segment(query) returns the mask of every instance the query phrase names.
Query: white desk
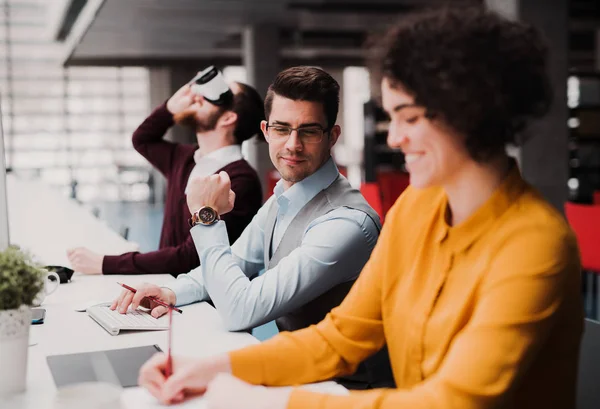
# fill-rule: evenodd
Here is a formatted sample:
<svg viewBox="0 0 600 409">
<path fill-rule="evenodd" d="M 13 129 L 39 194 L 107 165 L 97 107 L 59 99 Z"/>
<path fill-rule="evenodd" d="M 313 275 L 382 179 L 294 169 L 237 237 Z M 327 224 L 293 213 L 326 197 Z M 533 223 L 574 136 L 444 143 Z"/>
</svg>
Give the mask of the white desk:
<svg viewBox="0 0 600 409">
<path fill-rule="evenodd" d="M 84 246 L 101 254 L 120 254 L 138 249 L 137 244 L 129 242 L 112 230 L 102 221 L 95 217 L 81 205 L 40 181 L 21 179 L 10 173 L 7 177 L 8 213 L 10 236 L 10 242 L 30 251 L 45 265 L 57 265 L 70 266 L 66 253 L 67 248 Z"/>
<path fill-rule="evenodd" d="M 0 408 L 21 409 L 51 409 L 56 392 L 56 388 L 45 358 L 50 355 L 123 348 L 145 345 L 158 344 L 163 350 L 167 351 L 167 331 L 126 332 L 116 336 L 110 335 L 84 312 L 75 312 L 74 307 L 89 299 L 110 300 L 117 296 L 121 289 L 115 282 L 119 281 L 135 286 L 145 281 L 162 284 L 175 278 L 167 275 L 139 276 L 87 276 L 75 274 L 71 283 L 60 285 L 58 291 L 47 297 L 42 306 L 47 310 L 44 324 L 31 327 L 30 341 L 38 344 L 29 347 L 27 389 L 24 394 L 16 395 L 5 402 L 0 402 Z M 183 314 L 173 314 L 173 353 L 177 355 L 194 356 L 210 356 L 257 343 L 256 339 L 248 333 L 230 333 L 224 328 L 216 310 L 205 302 L 183 307 Z"/>
<path fill-rule="evenodd" d="M 87 300 L 107 301 L 115 298 L 122 290 L 115 282 L 120 281 L 134 286 L 146 281 L 161 285 L 174 278 L 169 275 L 135 276 L 88 276 L 75 273 L 70 284 L 61 284 L 56 292 L 46 298 L 42 306 L 47 310 L 44 324 L 31 327 L 30 341 L 38 344 L 29 347 L 26 392 L 0 402 L 0 409 L 51 409 L 57 391 L 46 360 L 47 355 L 64 354 L 98 350 L 117 349 L 136 346 L 158 344 L 163 350 L 167 350 L 167 331 L 132 332 L 111 336 L 84 312 L 78 312 L 73 309 Z M 20 180 L 13 175 L 8 175 L 7 182 L 10 236 L 11 242 L 29 250 L 43 263 L 70 266 L 65 252 L 69 247 L 84 246 L 103 254 L 118 254 L 137 250 L 137 245 L 127 241 L 77 203 L 37 181 Z M 174 314 L 173 352 L 178 355 L 195 356 L 209 356 L 259 342 L 248 333 L 233 333 L 226 331 L 215 309 L 205 303 L 183 307 L 184 314 Z"/>
</svg>

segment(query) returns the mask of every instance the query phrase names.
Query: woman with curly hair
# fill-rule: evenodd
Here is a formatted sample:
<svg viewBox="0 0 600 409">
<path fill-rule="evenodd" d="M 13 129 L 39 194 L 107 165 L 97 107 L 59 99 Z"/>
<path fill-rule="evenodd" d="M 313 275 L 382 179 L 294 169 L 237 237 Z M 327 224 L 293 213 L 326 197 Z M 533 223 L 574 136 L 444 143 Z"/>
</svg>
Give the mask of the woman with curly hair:
<svg viewBox="0 0 600 409">
<path fill-rule="evenodd" d="M 140 382 L 163 402 L 174 402 L 206 391 L 209 408 L 382 408 L 405 409 L 574 408 L 578 353 L 583 324 L 578 251 L 575 238 L 560 214 L 523 180 L 516 165 L 505 153 L 506 145 L 521 142 L 520 135 L 532 118 L 543 116 L 552 102 L 546 70 L 547 50 L 536 29 L 480 9 L 445 9 L 406 17 L 386 35 L 377 58 L 380 73 L 383 105 L 391 119 L 387 144 L 404 152 L 412 183 L 390 211 L 375 250 L 347 298 L 319 324 L 296 332 L 281 334 L 267 342 L 213 358 L 174 361 L 174 376 L 164 377 L 165 356 L 154 357 L 141 371 Z M 252 385 L 278 386 L 314 382 L 353 372 L 359 363 L 386 343 L 388 347 L 397 388 L 357 392 L 344 396 L 327 395 L 301 389 L 270 389 Z"/>
</svg>

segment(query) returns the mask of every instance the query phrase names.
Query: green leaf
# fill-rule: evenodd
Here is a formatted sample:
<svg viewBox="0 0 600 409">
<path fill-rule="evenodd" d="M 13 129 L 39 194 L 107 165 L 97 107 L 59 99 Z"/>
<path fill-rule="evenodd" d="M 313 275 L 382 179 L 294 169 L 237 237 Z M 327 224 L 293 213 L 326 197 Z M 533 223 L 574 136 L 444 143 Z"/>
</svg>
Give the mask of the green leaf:
<svg viewBox="0 0 600 409">
<path fill-rule="evenodd" d="M 11 246 L 5 250 L 0 252 L 0 310 L 7 310 L 19 308 L 22 305 L 32 305 L 37 294 L 43 289 L 44 285 L 45 271 L 35 262 L 30 254 L 21 250 L 15 246 Z"/>
</svg>

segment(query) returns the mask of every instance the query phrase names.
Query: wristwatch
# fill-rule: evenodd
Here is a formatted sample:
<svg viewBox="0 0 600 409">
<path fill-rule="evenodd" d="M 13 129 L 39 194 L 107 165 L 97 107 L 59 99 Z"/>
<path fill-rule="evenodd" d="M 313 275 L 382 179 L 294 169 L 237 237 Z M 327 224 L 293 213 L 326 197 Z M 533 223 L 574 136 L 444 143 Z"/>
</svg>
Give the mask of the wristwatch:
<svg viewBox="0 0 600 409">
<path fill-rule="evenodd" d="M 195 212 L 194 212 L 188 222 L 189 222 L 190 227 L 194 227 L 194 226 L 199 224 L 208 226 L 213 224 L 220 220 L 220 218 L 216 210 L 209 206 L 204 206 Z"/>
</svg>

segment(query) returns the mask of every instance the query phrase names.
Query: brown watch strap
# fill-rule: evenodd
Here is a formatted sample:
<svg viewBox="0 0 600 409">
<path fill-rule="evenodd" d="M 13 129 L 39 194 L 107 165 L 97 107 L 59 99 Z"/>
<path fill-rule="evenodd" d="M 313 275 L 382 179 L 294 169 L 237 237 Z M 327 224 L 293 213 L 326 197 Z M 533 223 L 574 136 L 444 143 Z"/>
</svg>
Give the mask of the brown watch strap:
<svg viewBox="0 0 600 409">
<path fill-rule="evenodd" d="M 194 226 L 199 224 L 202 225 L 211 225 L 215 223 L 220 220 L 220 216 L 213 208 L 209 208 L 214 212 L 216 216 L 215 220 L 210 223 L 203 223 L 201 219 L 200 218 L 199 213 L 208 206 L 205 206 L 192 213 L 191 217 L 188 219 L 188 223 L 190 227 L 194 227 Z"/>
</svg>

